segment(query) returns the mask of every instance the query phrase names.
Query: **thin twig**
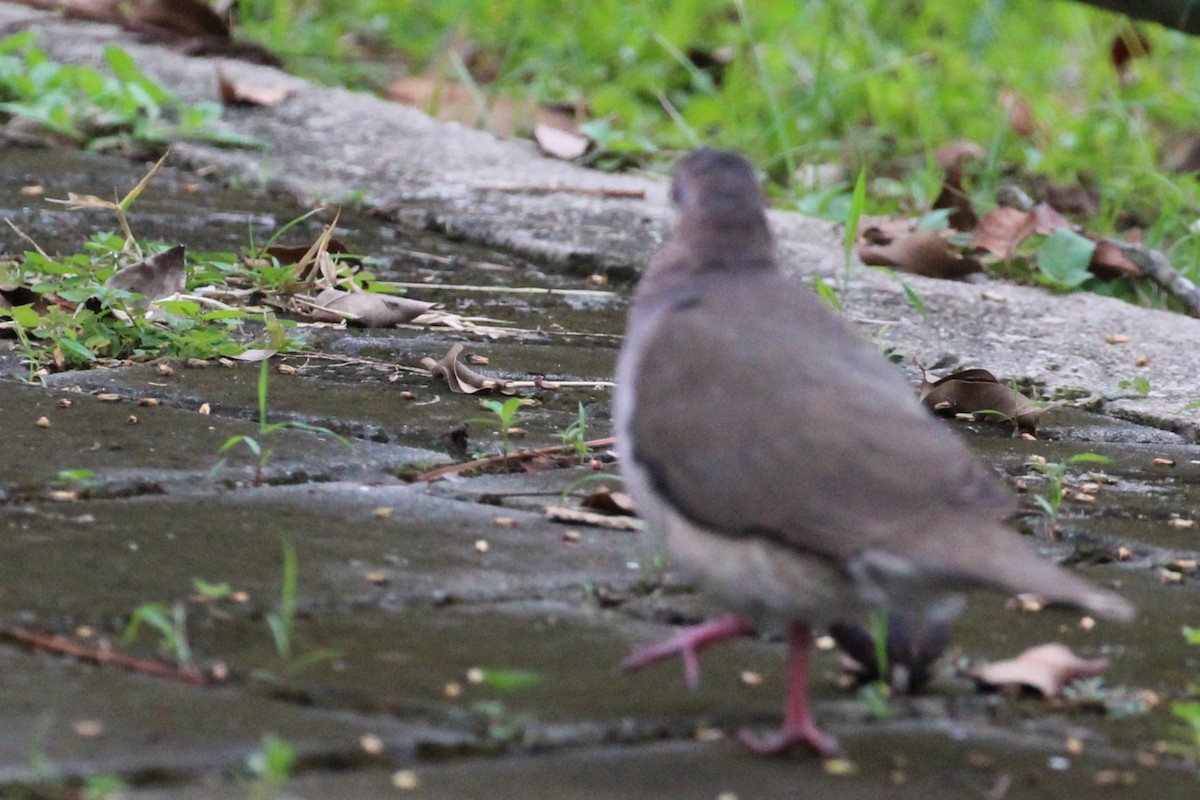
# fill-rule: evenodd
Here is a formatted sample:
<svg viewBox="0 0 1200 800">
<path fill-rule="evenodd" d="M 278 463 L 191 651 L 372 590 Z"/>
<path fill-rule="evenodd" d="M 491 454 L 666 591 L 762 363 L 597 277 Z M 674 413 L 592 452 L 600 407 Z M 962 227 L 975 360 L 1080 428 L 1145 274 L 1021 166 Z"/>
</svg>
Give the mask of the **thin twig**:
<svg viewBox="0 0 1200 800">
<path fill-rule="evenodd" d="M 474 186 L 475 191 L 520 194 L 571 194 L 616 199 L 645 199 L 645 191 L 641 190 L 541 185 L 513 185 L 509 186 Z"/>
<path fill-rule="evenodd" d="M 575 445 L 565 445 L 535 450 L 529 450 L 459 463 L 437 468 L 417 475 L 412 482 L 431 482 L 451 475 L 460 474 L 494 466 L 499 464 L 515 462 L 522 463 L 540 457 L 574 452 Z M 616 440 L 613 436 L 584 442 L 588 450 L 612 446 Z"/>
<path fill-rule="evenodd" d="M 567 289 L 528 287 L 483 286 L 456 284 L 440 284 L 413 282 L 394 282 L 376 281 L 375 285 L 409 289 L 433 289 L 453 291 L 512 294 L 534 294 L 563 295 L 597 297 L 613 297 L 617 293 L 605 290 Z"/>
<path fill-rule="evenodd" d="M 196 686 L 208 686 L 211 679 L 194 666 L 173 666 L 160 662 L 140 658 L 116 651 L 107 646 L 88 645 L 58 636 L 22 627 L 0 627 L 0 637 L 25 644 L 35 649 L 106 666 L 112 666 L 148 676 L 168 679 Z"/>
<path fill-rule="evenodd" d="M 1174 268 L 1163 253 L 1116 240 L 1108 240 L 1121 249 L 1122 254 L 1142 270 L 1147 277 L 1177 298 L 1184 307 L 1187 314 L 1200 318 L 1200 288 Z"/>
</svg>

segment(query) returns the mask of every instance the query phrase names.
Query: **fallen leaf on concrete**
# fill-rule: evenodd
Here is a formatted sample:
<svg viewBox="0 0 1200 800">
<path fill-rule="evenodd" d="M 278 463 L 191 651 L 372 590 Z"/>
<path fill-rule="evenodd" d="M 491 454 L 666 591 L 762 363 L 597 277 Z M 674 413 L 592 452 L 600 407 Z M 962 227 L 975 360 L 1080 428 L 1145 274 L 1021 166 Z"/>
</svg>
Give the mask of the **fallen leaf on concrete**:
<svg viewBox="0 0 1200 800">
<path fill-rule="evenodd" d="M 909 236 L 886 245 L 860 247 L 858 254 L 863 263 L 874 266 L 886 266 L 929 277 L 956 278 L 984 270 L 977 259 L 963 257 L 952 251 L 948 243 L 936 233 L 926 230 L 919 230 Z"/>
<path fill-rule="evenodd" d="M 1102 674 L 1109 664 L 1108 658 L 1086 659 L 1075 654 L 1065 645 L 1054 643 L 1032 647 L 1014 658 L 994 662 L 971 669 L 968 673 L 979 682 L 992 686 L 1019 685 L 1035 689 L 1046 697 L 1058 696 L 1063 688 L 1078 680 L 1096 677 Z"/>
<path fill-rule="evenodd" d="M 1035 222 L 1033 213 L 1013 208 L 1000 206 L 985 214 L 975 227 L 971 243 L 971 247 L 987 251 L 1004 261 L 1012 258 L 1020 244 L 1034 232 Z"/>
<path fill-rule="evenodd" d="M 1108 240 L 1099 240 L 1093 253 L 1089 268 L 1090 272 L 1104 280 L 1112 280 L 1123 277 L 1137 277 L 1143 274 L 1143 270 L 1125 256 L 1119 244 Z"/>
<path fill-rule="evenodd" d="M 631 516 L 606 514 L 565 506 L 547 506 L 545 512 L 548 518 L 553 521 L 575 524 L 582 524 L 597 527 L 616 530 L 640 530 L 644 527 L 641 520 Z"/>
<path fill-rule="evenodd" d="M 581 499 L 580 504 L 581 508 L 611 515 L 617 514 L 624 515 L 632 515 L 636 513 L 631 497 L 626 493 L 613 491 L 606 487 L 602 487 Z"/>
<path fill-rule="evenodd" d="M 446 380 L 451 391 L 456 393 L 473 394 L 481 391 L 512 395 L 517 391 L 509 386 L 509 382 L 485 376 L 460 363 L 457 358 L 463 349 L 463 344 L 454 344 L 441 360 L 425 357 L 421 359 L 422 366 L 429 370 L 434 377 L 440 377 Z"/>
<path fill-rule="evenodd" d="M 344 319 L 350 324 L 373 328 L 387 327 L 412 321 L 436 305 L 435 303 L 420 301 L 405 297 L 364 291 L 352 292 L 327 287 L 314 300 L 317 307 L 311 310 L 310 315 L 315 320 L 336 322 Z"/>
<path fill-rule="evenodd" d="M 104 286 L 136 293 L 143 296 L 139 299 L 130 301 L 128 305 L 141 308 L 145 308 L 155 301 L 183 291 L 185 286 L 186 275 L 184 253 L 186 248 L 182 245 L 178 245 L 137 263 L 118 270 L 105 282 Z"/>
<path fill-rule="evenodd" d="M 230 79 L 219 67 L 216 71 L 219 95 L 224 106 L 278 106 L 295 92 L 292 88 L 278 84 L 274 85 L 257 84 L 242 80 Z"/>
<path fill-rule="evenodd" d="M 920 401 L 936 414 L 951 416 L 957 413 L 970 413 L 995 421 L 1010 421 L 1014 426 L 1014 433 L 1035 433 L 1038 422 L 1047 407 L 1038 405 L 1011 386 L 1000 382 L 988 370 L 976 368 L 956 372 L 940 378 L 930 371 L 922 369 L 923 381 L 920 391 Z"/>
<path fill-rule="evenodd" d="M 572 160 L 582 157 L 587 151 L 591 144 L 591 139 L 582 134 L 539 122 L 535 124 L 533 133 L 535 140 L 543 152 L 553 157 L 563 160 Z"/>
</svg>

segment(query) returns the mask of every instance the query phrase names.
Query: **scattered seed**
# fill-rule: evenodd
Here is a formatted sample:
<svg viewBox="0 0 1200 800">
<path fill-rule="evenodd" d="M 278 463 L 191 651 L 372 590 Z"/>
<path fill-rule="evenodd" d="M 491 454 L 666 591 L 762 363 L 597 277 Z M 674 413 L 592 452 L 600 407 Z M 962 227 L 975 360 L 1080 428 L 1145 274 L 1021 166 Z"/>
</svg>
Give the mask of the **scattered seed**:
<svg viewBox="0 0 1200 800">
<path fill-rule="evenodd" d="M 472 668 L 466 671 L 467 682 L 474 685 L 483 684 L 485 677 L 484 671 L 479 668 Z"/>
<path fill-rule="evenodd" d="M 127 424 L 134 425 L 140 424 L 140 420 L 138 416 L 132 414 L 127 417 Z"/>
<path fill-rule="evenodd" d="M 116 393 L 101 393 L 96 395 L 96 399 L 101 402 L 119 402 L 121 399 L 120 395 Z"/>
<path fill-rule="evenodd" d="M 410 791 L 419 788 L 420 782 L 418 777 L 414 770 L 397 770 L 391 777 L 391 784 L 397 789 L 404 791 Z"/>
<path fill-rule="evenodd" d="M 33 184 L 21 187 L 19 191 L 22 197 L 42 197 L 45 193 L 45 186 Z"/>
<path fill-rule="evenodd" d="M 603 286 L 608 283 L 608 279 L 606 275 L 594 273 L 587 277 L 586 282 L 588 285 L 597 286 Z"/>
<path fill-rule="evenodd" d="M 758 672 L 746 670 L 741 672 L 739 678 L 741 683 L 746 686 L 758 686 L 762 684 L 762 675 Z"/>
<path fill-rule="evenodd" d="M 517 527 L 519 523 L 517 519 L 512 517 L 495 517 L 492 522 L 498 527 L 509 527 L 507 528 Z"/>
<path fill-rule="evenodd" d="M 836 645 L 835 641 L 832 636 L 825 635 L 816 637 L 815 644 L 818 649 L 825 651 L 829 651 L 834 649 Z"/>
<path fill-rule="evenodd" d="M 475 365 L 484 366 L 488 365 L 490 361 L 488 357 L 482 355 L 468 355 L 467 358 L 468 363 Z"/>
<path fill-rule="evenodd" d="M 185 366 L 192 368 L 198 368 L 200 369 L 207 368 L 211 365 L 207 360 L 196 358 L 188 358 L 185 362 Z"/>
<path fill-rule="evenodd" d="M 1084 750 L 1084 742 L 1079 737 L 1068 737 L 1065 744 L 1065 748 L 1067 752 L 1073 755 L 1080 755 Z"/>
<path fill-rule="evenodd" d="M 95 516 L 89 513 L 85 513 L 71 518 L 71 521 L 77 524 L 91 524 L 96 522 Z"/>
<path fill-rule="evenodd" d="M 1198 563 L 1196 559 L 1176 559 L 1169 566 L 1172 570 L 1187 573 L 1193 572 L 1197 571 Z"/>
<path fill-rule="evenodd" d="M 395 510 L 391 507 L 381 506 L 373 509 L 373 514 L 376 518 L 385 519 L 390 518 Z"/>
<path fill-rule="evenodd" d="M 978 752 L 969 752 L 966 758 L 967 763 L 970 768 L 979 771 L 993 771 L 996 767 L 996 762 L 992 757 L 986 754 Z"/>
<path fill-rule="evenodd" d="M 87 625 L 81 625 L 76 628 L 75 634 L 77 638 L 86 639 L 91 638 L 95 632 L 93 628 Z"/>
<path fill-rule="evenodd" d="M 238 362 L 228 358 L 222 357 L 217 359 L 220 365 L 230 369 L 236 368 L 238 366 Z"/>
<path fill-rule="evenodd" d="M 60 398 L 56 401 L 56 405 L 60 408 L 68 408 L 73 405 L 73 401 L 68 398 Z"/>
<path fill-rule="evenodd" d="M 51 425 L 49 418 L 45 416 L 40 416 L 35 422 L 35 426 L 42 428 L 49 428 Z"/>
<path fill-rule="evenodd" d="M 1125 334 L 1120 334 L 1114 333 L 1105 337 L 1105 341 L 1110 344 L 1122 344 L 1130 342 L 1130 337 Z"/>
<path fill-rule="evenodd" d="M 1083 616 L 1079 622 L 1079 627 L 1085 631 L 1090 631 L 1094 629 L 1096 625 L 1096 620 L 1089 616 Z"/>
<path fill-rule="evenodd" d="M 1127 546 L 1119 546 L 1117 550 L 1117 559 L 1120 561 L 1129 561 L 1132 557 L 1132 552 Z"/>
<path fill-rule="evenodd" d="M 1030 463 L 1044 465 L 1048 462 L 1044 456 L 1034 454 L 1027 457 L 1027 463 Z"/>
<path fill-rule="evenodd" d="M 217 662 L 211 667 L 210 674 L 213 679 L 219 681 L 223 681 L 227 679 L 229 675 L 229 670 L 228 665 L 224 662 Z"/>
<path fill-rule="evenodd" d="M 198 413 L 202 415 L 209 415 L 211 412 L 211 407 L 209 403 L 205 402 L 200 405 L 198 409 Z"/>
<path fill-rule="evenodd" d="M 706 726 L 702 726 L 697 728 L 694 733 L 694 739 L 699 742 L 706 743 L 721 741 L 726 738 L 725 732 L 718 728 Z"/>
<path fill-rule="evenodd" d="M 94 738 L 100 736 L 104 733 L 104 726 L 102 722 L 98 720 L 88 719 L 77 720 L 72 723 L 72 729 L 76 735 L 88 738 Z"/>
<path fill-rule="evenodd" d="M 1172 518 L 1167 521 L 1168 526 L 1179 528 L 1191 528 L 1195 526 L 1195 519 L 1179 518 Z"/>
<path fill-rule="evenodd" d="M 373 571 L 365 574 L 364 577 L 366 581 L 374 585 L 387 585 L 391 583 L 391 577 L 382 571 Z"/>
<path fill-rule="evenodd" d="M 1094 783 L 1099 786 L 1129 786 L 1136 783 L 1136 776 L 1132 771 L 1124 770 L 1106 770 L 1098 770 L 1093 776 Z"/>
<path fill-rule="evenodd" d="M 1184 577 L 1182 573 L 1174 571 L 1168 568 L 1162 568 L 1159 573 L 1160 581 L 1164 584 L 1169 585 L 1183 583 Z"/>
<path fill-rule="evenodd" d="M 1150 708 L 1155 708 L 1161 704 L 1162 700 L 1158 693 L 1152 690 L 1146 689 L 1140 693 L 1143 702 Z"/>
<path fill-rule="evenodd" d="M 740 800 L 738 795 L 734 792 L 728 791 L 721 791 L 717 796 L 717 800 Z"/>
<path fill-rule="evenodd" d="M 483 554 L 487 553 L 491 547 L 486 539 L 478 539 L 474 544 L 474 548 L 478 553 Z"/>
<path fill-rule="evenodd" d="M 412 391 L 404 390 L 399 393 L 400 398 L 407 401 L 411 401 L 415 399 L 415 395 Z"/>
<path fill-rule="evenodd" d="M 577 531 L 569 530 L 563 533 L 562 540 L 563 542 L 569 544 L 577 544 L 581 539 L 581 534 Z"/>
<path fill-rule="evenodd" d="M 377 734 L 364 734 L 360 739 L 360 745 L 364 751 L 370 755 L 378 755 L 383 752 L 384 746 L 382 739 Z"/>
<path fill-rule="evenodd" d="M 1097 482 L 1088 482 L 1083 484 L 1079 487 L 1081 492 L 1091 494 L 1095 494 L 1101 489 L 1101 484 Z"/>
<path fill-rule="evenodd" d="M 1001 303 L 1008 303 L 1008 297 L 999 293 L 991 291 L 983 291 L 980 296 L 983 300 Z"/>
<path fill-rule="evenodd" d="M 858 769 L 855 763 L 847 759 L 842 758 L 826 759 L 822 765 L 826 774 L 840 777 L 856 775 Z"/>
<path fill-rule="evenodd" d="M 1135 362 L 1135 366 L 1140 367 L 1144 367 L 1148 366 L 1151 362 L 1150 358 L 1144 355 L 1137 358 Z"/>
<path fill-rule="evenodd" d="M 1041 611 L 1045 606 L 1045 602 L 1040 596 L 1029 593 L 1023 593 L 1017 595 L 1006 603 L 1007 608 L 1019 611 L 1023 613 L 1035 613 Z"/>
<path fill-rule="evenodd" d="M 1176 462 L 1172 459 L 1164 458 L 1159 457 L 1152 460 L 1152 463 L 1157 466 L 1174 466 Z"/>
<path fill-rule="evenodd" d="M 169 364 L 164 362 L 158 364 L 157 369 L 158 374 L 162 376 L 170 376 L 174 374 L 174 368 Z"/>
<path fill-rule="evenodd" d="M 1157 767 L 1159 764 L 1159 757 L 1153 753 L 1141 751 L 1134 754 L 1135 763 L 1142 767 L 1149 768 Z"/>
<path fill-rule="evenodd" d="M 235 592 L 231 595 L 231 599 L 238 603 L 247 603 L 250 599 L 248 592 L 241 590 Z"/>
<path fill-rule="evenodd" d="M 443 688 L 443 696 L 449 699 L 456 699 L 462 696 L 463 688 L 460 683 L 451 681 L 445 684 Z"/>
<path fill-rule="evenodd" d="M 293 365 L 287 364 L 279 364 L 277 368 L 277 372 L 287 375 L 298 375 L 299 369 Z"/>
<path fill-rule="evenodd" d="M 48 498 L 53 501 L 60 502 L 72 502 L 77 500 L 78 496 L 77 492 L 66 490 L 51 490 L 48 494 Z"/>
<path fill-rule="evenodd" d="M 137 405 L 144 407 L 157 407 L 160 403 L 159 399 L 152 397 L 142 397 L 137 400 Z"/>
<path fill-rule="evenodd" d="M 1094 495 L 1085 493 L 1081 491 L 1082 492 L 1076 492 L 1070 496 L 1073 501 L 1085 503 L 1093 503 L 1097 500 Z"/>
</svg>

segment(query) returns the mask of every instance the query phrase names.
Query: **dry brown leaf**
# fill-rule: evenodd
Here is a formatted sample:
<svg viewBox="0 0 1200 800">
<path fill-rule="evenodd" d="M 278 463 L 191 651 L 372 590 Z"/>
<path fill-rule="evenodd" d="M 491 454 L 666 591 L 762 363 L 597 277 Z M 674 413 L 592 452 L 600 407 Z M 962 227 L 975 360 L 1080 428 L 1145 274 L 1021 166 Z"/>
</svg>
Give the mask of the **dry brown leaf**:
<svg viewBox="0 0 1200 800">
<path fill-rule="evenodd" d="M 231 79 L 218 67 L 216 73 L 220 98 L 224 106 L 277 106 L 290 97 L 294 92 L 292 88 L 281 85 L 262 85 Z"/>
<path fill-rule="evenodd" d="M 637 531 L 643 528 L 642 520 L 629 516 L 604 514 L 572 507 L 560 506 L 547 506 L 545 512 L 548 518 L 554 521 L 576 524 L 581 524 L 608 529 Z"/>
<path fill-rule="evenodd" d="M 563 160 L 572 160 L 582 157 L 590 147 L 591 141 L 587 136 L 571 130 L 566 130 L 543 123 L 537 123 L 534 127 L 534 139 L 545 154 Z"/>
<path fill-rule="evenodd" d="M 984 159 L 986 155 L 986 150 L 978 144 L 969 140 L 956 140 L 940 147 L 936 150 L 934 156 L 938 165 L 948 170 L 961 169 L 967 161 Z"/>
<path fill-rule="evenodd" d="M 1009 420 L 1014 426 L 1014 435 L 1021 433 L 1035 434 L 1039 419 L 1047 408 L 1038 405 L 1011 386 L 1001 383 L 988 370 L 976 368 L 956 372 L 940 378 L 927 370 L 923 370 L 923 381 L 920 391 L 920 401 L 940 416 L 960 413 L 976 414 L 992 421 Z M 981 412 L 996 412 L 987 414 Z"/>
<path fill-rule="evenodd" d="M 955 278 L 982 271 L 982 266 L 977 259 L 963 257 L 952 251 L 948 243 L 937 234 L 931 231 L 923 230 L 887 245 L 860 247 L 858 254 L 863 263 L 875 266 L 886 266 L 913 273 L 937 278 Z"/>
<path fill-rule="evenodd" d="M 951 228 L 958 231 L 971 231 L 976 227 L 978 220 L 969 196 L 963 185 L 961 169 L 953 168 L 947 174 L 940 192 L 932 205 L 932 209 L 947 209 L 951 211 L 946 220 Z"/>
<path fill-rule="evenodd" d="M 998 97 L 1000 105 L 1007 115 L 1007 120 L 1010 131 L 1016 135 L 1026 137 L 1031 136 L 1035 129 L 1035 124 L 1032 108 L 1024 96 L 1011 89 L 1003 88 Z"/>
<path fill-rule="evenodd" d="M 114 288 L 141 294 L 142 298 L 129 302 L 130 306 L 144 308 L 155 301 L 183 291 L 186 277 L 185 264 L 185 247 L 181 244 L 134 264 L 123 268 L 114 273 L 105 283 L 106 287 Z"/>
<path fill-rule="evenodd" d="M 897 239 L 905 237 L 912 233 L 914 226 L 912 220 L 906 217 L 890 217 L 863 215 L 860 219 L 858 240 L 856 244 L 860 247 L 866 245 L 886 245 Z"/>
<path fill-rule="evenodd" d="M 1102 674 L 1109 664 L 1106 658 L 1086 659 L 1075 654 L 1065 645 L 1053 643 L 1033 647 L 1013 658 L 994 662 L 971 669 L 969 674 L 978 681 L 993 686 L 1016 685 L 1026 686 L 1036 690 L 1046 697 L 1058 696 L 1063 688 L 1078 680 L 1096 677 Z"/>
<path fill-rule="evenodd" d="M 580 506 L 586 509 L 607 514 L 634 515 L 636 512 L 631 497 L 623 492 L 613 492 L 605 486 L 581 499 Z"/>
<path fill-rule="evenodd" d="M 976 225 L 971 243 L 972 248 L 988 251 L 1004 261 L 1012 258 L 1020 244 L 1034 231 L 1035 222 L 1033 213 L 1001 206 L 987 213 Z"/>
<path fill-rule="evenodd" d="M 1130 64 L 1136 58 L 1148 56 L 1152 50 L 1151 42 L 1139 28 L 1131 24 L 1126 24 L 1114 37 L 1110 45 L 1110 60 L 1119 77 L 1124 81 L 1130 77 Z"/>
<path fill-rule="evenodd" d="M 1123 277 L 1137 277 L 1143 274 L 1141 268 L 1128 259 L 1124 254 L 1119 244 L 1106 240 L 1101 240 L 1097 243 L 1088 269 L 1099 278 L 1106 280 L 1112 280 Z"/>
<path fill-rule="evenodd" d="M 441 377 L 446 380 L 451 391 L 457 393 L 472 394 L 480 392 L 494 392 L 507 395 L 515 394 L 516 390 L 510 387 L 506 381 L 485 376 L 460 363 L 457 358 L 463 349 L 463 344 L 454 344 L 441 360 L 425 357 L 421 359 L 422 366 L 429 370 L 434 377 Z"/>
<path fill-rule="evenodd" d="M 369 292 L 349 292 L 334 288 L 327 288 L 318 295 L 314 302 L 321 308 L 313 308 L 309 315 L 315 320 L 336 322 L 346 319 L 348 323 L 371 328 L 389 327 L 398 324 L 410 322 L 436 305 L 435 303 L 420 301 L 405 297 Z"/>
<path fill-rule="evenodd" d="M 1053 206 L 1045 202 L 1040 202 L 1034 207 L 1032 212 L 1035 224 L 1035 232 L 1044 236 L 1061 229 L 1075 229 L 1076 227 Z"/>
</svg>

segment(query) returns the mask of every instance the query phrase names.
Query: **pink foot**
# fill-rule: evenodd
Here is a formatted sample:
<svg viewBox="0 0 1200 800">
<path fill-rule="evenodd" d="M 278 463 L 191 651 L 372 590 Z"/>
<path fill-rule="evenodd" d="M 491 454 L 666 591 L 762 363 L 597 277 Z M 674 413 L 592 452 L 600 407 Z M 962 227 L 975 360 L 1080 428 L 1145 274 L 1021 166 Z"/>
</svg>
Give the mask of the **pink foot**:
<svg viewBox="0 0 1200 800">
<path fill-rule="evenodd" d="M 758 735 L 744 729 L 737 733 L 738 740 L 751 751 L 763 755 L 779 755 L 797 745 L 802 745 L 823 758 L 830 758 L 840 754 L 840 747 L 836 738 L 822 732 L 813 723 L 805 726 L 793 729 L 786 728 L 773 735 Z"/>
<path fill-rule="evenodd" d="M 789 629 L 789 677 L 784 726 L 779 733 L 768 736 L 760 736 L 744 731 L 738 733 L 739 740 L 752 751 L 766 755 L 779 754 L 796 745 L 803 745 L 822 757 L 832 757 L 841 752 L 837 740 L 819 730 L 808 707 L 807 680 L 811 634 L 809 627 L 801 623 L 793 623 Z"/>
<path fill-rule="evenodd" d="M 639 670 L 649 665 L 677 655 L 683 660 L 686 686 L 693 691 L 697 689 L 699 682 L 699 665 L 698 654 L 705 647 L 725 639 L 754 634 L 754 628 L 747 620 L 735 614 L 728 614 L 700 624 L 689 627 L 669 638 L 634 651 L 621 665 L 623 671 L 630 672 Z"/>
</svg>

